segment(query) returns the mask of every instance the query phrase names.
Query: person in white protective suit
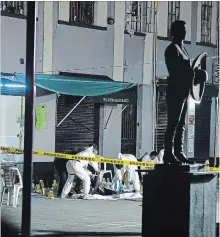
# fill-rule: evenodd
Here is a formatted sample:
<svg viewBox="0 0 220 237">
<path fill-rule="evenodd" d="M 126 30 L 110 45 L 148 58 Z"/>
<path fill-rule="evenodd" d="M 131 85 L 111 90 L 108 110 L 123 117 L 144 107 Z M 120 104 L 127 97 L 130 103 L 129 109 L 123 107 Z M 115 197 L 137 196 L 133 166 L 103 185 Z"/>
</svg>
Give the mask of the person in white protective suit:
<svg viewBox="0 0 220 237">
<path fill-rule="evenodd" d="M 139 193 L 140 191 L 140 182 L 138 173 L 136 170 L 138 169 L 137 166 L 133 165 L 123 165 L 121 169 L 116 166 L 118 165 L 114 165 L 115 175 L 114 175 L 112 188 L 117 191 L 119 191 L 120 187 L 122 184 L 122 178 L 126 171 L 128 172 L 128 182 L 131 183 L 131 182 L 133 183 L 133 187 L 136 193 Z M 118 159 L 121 160 L 137 161 L 137 158 L 134 156 L 130 154 L 123 154 L 119 153 L 118 155 Z"/>
<path fill-rule="evenodd" d="M 164 149 L 162 149 L 159 153 L 159 154 L 155 151 L 153 151 L 149 154 L 145 155 L 142 159 L 142 162 L 151 162 L 157 164 L 161 164 L 163 163 Z M 143 180 L 143 175 L 147 173 L 145 172 L 141 172 L 141 176 Z M 148 167 L 143 167 L 143 166 L 139 169 L 143 170 L 147 168 Z"/>
<path fill-rule="evenodd" d="M 83 196 L 85 200 L 88 196 L 90 191 L 91 182 L 91 178 L 90 177 L 93 173 L 87 169 L 88 164 L 89 164 L 94 168 L 95 172 L 99 173 L 99 170 L 98 163 L 84 160 L 69 160 L 66 165 L 68 174 L 68 178 L 66 182 L 62 191 L 61 198 L 65 198 L 67 196 L 71 189 L 75 175 L 77 175 L 83 182 Z M 83 151 L 77 154 L 77 155 L 82 156 L 92 157 L 96 157 L 97 152 L 97 148 L 93 147 L 95 146 L 90 146 Z"/>
</svg>

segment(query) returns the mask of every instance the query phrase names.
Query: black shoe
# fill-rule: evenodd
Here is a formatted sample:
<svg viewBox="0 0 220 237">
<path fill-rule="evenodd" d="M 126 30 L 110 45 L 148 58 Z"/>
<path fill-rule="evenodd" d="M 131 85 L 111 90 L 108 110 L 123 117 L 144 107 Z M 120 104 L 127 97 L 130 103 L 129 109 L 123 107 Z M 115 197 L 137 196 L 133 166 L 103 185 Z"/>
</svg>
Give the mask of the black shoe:
<svg viewBox="0 0 220 237">
<path fill-rule="evenodd" d="M 182 152 L 177 152 L 179 153 L 175 153 L 175 155 L 178 159 L 180 161 L 183 163 L 190 164 L 195 164 L 195 162 L 190 160 L 186 158 L 185 154 Z"/>
</svg>

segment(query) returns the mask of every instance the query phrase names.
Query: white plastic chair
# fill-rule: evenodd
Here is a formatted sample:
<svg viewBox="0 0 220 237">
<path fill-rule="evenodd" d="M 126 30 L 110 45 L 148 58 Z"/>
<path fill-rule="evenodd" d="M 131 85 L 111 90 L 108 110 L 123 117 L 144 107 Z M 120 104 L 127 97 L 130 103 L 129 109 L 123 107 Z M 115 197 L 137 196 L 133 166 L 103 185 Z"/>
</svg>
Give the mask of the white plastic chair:
<svg viewBox="0 0 220 237">
<path fill-rule="evenodd" d="M 4 194 L 6 189 L 8 189 L 8 192 L 7 205 L 13 205 L 13 207 L 16 207 L 19 203 L 19 193 L 20 191 L 23 187 L 23 183 L 20 171 L 19 170 L 17 167 L 11 167 L 6 170 L 4 170 L 4 177 L 2 194 L 1 201 L 1 205 L 3 202 Z M 15 183 L 15 179 L 16 175 L 18 175 L 19 181 L 19 183 Z"/>
<path fill-rule="evenodd" d="M 106 163 L 104 163 L 104 170 L 101 170 L 100 175 L 100 182 L 104 181 L 103 180 L 104 175 L 108 173 L 110 174 L 110 181 L 111 183 L 113 179 L 112 175 L 112 171 L 111 170 L 107 170 L 106 167 Z M 96 155 L 96 157 L 103 158 L 102 156 L 98 155 Z M 101 164 L 99 162 L 99 168 L 101 168 Z"/>
<path fill-rule="evenodd" d="M 106 168 L 103 169 L 105 170 L 101 170 L 100 175 L 100 182 L 104 181 L 103 180 L 103 177 L 107 175 L 105 174 L 108 174 L 109 172 L 110 178 L 110 182 L 112 182 L 113 181 L 112 172 L 111 170 L 106 170 Z"/>
</svg>

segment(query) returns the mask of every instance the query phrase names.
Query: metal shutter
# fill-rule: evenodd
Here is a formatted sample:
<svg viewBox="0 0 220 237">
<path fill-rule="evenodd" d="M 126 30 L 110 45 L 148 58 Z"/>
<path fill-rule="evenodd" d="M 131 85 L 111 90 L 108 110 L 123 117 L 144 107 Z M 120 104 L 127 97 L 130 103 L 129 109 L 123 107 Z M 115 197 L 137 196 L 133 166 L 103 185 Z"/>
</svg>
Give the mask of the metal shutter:
<svg viewBox="0 0 220 237">
<path fill-rule="evenodd" d="M 121 152 L 125 154 L 133 154 L 135 157 L 136 155 L 136 146 L 137 128 L 137 106 L 135 105 L 129 105 L 122 113 L 122 121 L 121 140 Z"/>
<path fill-rule="evenodd" d="M 90 144 L 94 142 L 98 145 L 99 141 L 99 105 L 94 104 L 90 98 L 85 98 L 81 103 L 69 116 L 56 130 L 56 152 L 71 153 L 73 149 L 77 149 L 81 150 Z M 74 96 L 61 95 L 58 100 L 57 109 L 57 125 L 66 115 L 81 98 L 82 97 L 72 97 Z"/>
<path fill-rule="evenodd" d="M 166 93 L 164 92 L 159 92 L 158 90 L 157 99 L 157 104 L 156 102 L 157 109 L 156 107 L 157 113 L 156 120 L 155 139 L 155 145 L 154 149 L 159 152 L 162 148 L 163 149 L 164 138 L 167 124 L 167 110 L 166 97 Z"/>
<path fill-rule="evenodd" d="M 196 159 L 201 159 L 203 160 L 208 158 L 209 157 L 210 145 L 210 128 L 211 106 L 211 102 L 212 102 L 210 97 L 203 97 L 203 99 L 200 104 L 196 104 L 195 111 L 195 146 L 194 155 Z"/>
</svg>

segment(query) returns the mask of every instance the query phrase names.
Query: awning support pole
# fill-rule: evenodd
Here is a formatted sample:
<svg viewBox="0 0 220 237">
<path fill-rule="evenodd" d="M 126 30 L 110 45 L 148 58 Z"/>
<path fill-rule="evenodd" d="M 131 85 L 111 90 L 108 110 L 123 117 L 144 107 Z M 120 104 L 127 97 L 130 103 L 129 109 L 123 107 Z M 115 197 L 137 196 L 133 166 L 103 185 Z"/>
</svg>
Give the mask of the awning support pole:
<svg viewBox="0 0 220 237">
<path fill-rule="evenodd" d="M 60 122 L 56 127 L 59 127 L 68 116 L 75 110 L 78 106 L 86 97 L 87 96 L 83 96 L 80 100 L 73 108 Z"/>
<path fill-rule="evenodd" d="M 127 104 L 117 115 L 113 121 L 114 122 L 110 123 L 110 125 L 114 124 L 114 123 L 122 113 L 128 106 Z M 104 128 L 107 129 L 107 127 Z M 110 127 L 109 125 L 108 128 Z"/>
<path fill-rule="evenodd" d="M 104 128 L 105 129 L 106 129 L 110 118 L 113 111 L 113 107 L 114 109 L 113 105 L 109 115 L 105 125 Z"/>
<path fill-rule="evenodd" d="M 36 20 L 35 1 L 28 1 L 27 4 L 26 42 L 26 78 L 25 82 L 26 86 L 25 93 L 25 113 L 24 136 L 24 160 L 23 167 L 24 171 L 23 176 L 23 189 L 22 212 L 22 216 L 21 237 L 30 237 L 31 229 L 31 200 L 32 178 L 32 157 L 33 135 L 34 109 L 34 102 L 35 92 L 34 88 L 35 82 L 35 58 L 36 24 Z"/>
</svg>

